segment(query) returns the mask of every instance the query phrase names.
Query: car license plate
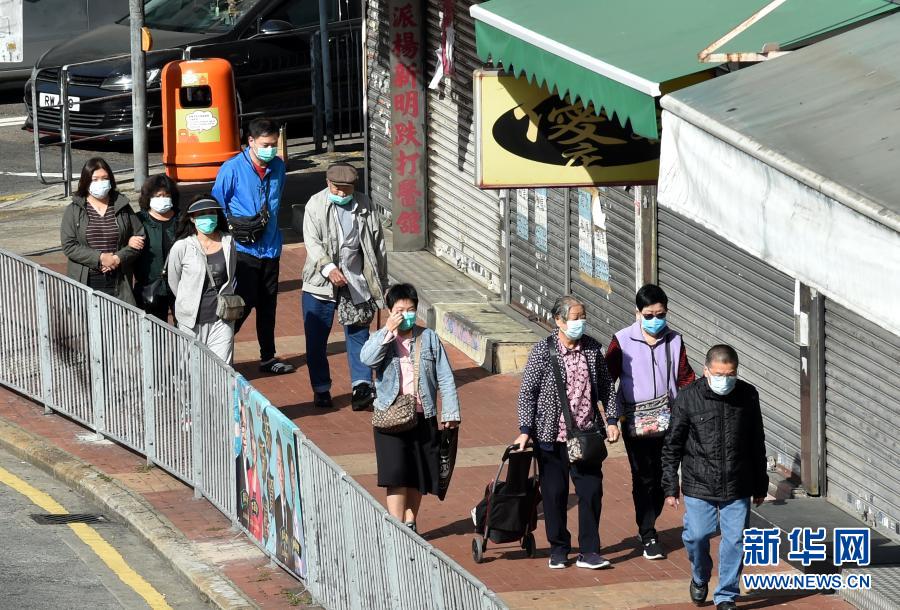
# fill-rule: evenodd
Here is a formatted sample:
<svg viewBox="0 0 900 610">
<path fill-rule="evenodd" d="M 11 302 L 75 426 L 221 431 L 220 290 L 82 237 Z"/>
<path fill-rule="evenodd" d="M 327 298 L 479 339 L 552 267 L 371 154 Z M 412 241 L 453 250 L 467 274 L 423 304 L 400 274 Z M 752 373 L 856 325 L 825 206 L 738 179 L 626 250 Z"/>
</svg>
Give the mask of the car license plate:
<svg viewBox="0 0 900 610">
<path fill-rule="evenodd" d="M 56 94 L 50 93 L 38 92 L 39 103 L 39 107 L 47 107 L 58 106 L 60 103 L 60 96 Z M 68 96 L 68 102 L 69 110 L 76 112 L 80 111 L 80 97 Z"/>
</svg>

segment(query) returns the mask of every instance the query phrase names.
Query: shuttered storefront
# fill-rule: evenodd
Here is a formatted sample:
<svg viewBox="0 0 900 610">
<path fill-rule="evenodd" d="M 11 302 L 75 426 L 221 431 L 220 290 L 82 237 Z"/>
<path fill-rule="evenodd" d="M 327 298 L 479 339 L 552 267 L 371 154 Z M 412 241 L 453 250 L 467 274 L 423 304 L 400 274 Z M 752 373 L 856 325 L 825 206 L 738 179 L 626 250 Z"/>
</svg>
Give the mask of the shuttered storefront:
<svg viewBox="0 0 900 610">
<path fill-rule="evenodd" d="M 897 433 L 897 424 L 900 420 L 900 338 L 832 301 L 826 300 L 825 328 L 826 396 L 825 437 L 827 496 L 835 502 L 852 511 L 865 514 L 866 520 L 897 533 L 900 516 L 900 438 Z M 894 315 L 889 309 L 885 315 Z"/>
<path fill-rule="evenodd" d="M 588 332 L 604 345 L 608 345 L 614 333 L 634 323 L 635 265 L 635 216 L 633 191 L 626 191 L 624 187 L 599 187 L 599 201 L 605 216 L 609 286 L 609 290 L 600 283 L 606 279 L 596 278 L 596 259 L 593 274 L 590 265 L 581 259 L 585 237 L 593 248 L 594 259 L 603 258 L 602 253 L 597 253 L 598 245 L 592 233 L 584 234 L 580 222 L 585 213 L 583 197 L 591 195 L 588 190 L 575 188 L 569 189 L 570 220 L 569 225 L 570 237 L 569 256 L 570 292 L 588 305 Z M 592 209 L 588 220 L 592 231 L 594 217 Z"/>
<path fill-rule="evenodd" d="M 391 212 L 391 165 L 392 161 L 390 128 L 391 112 L 390 87 L 390 45 L 389 24 L 385 0 L 368 0 L 366 4 L 367 105 L 368 119 L 368 193 L 373 203 L 384 211 Z"/>
<path fill-rule="evenodd" d="M 470 1 L 455 2 L 454 75 L 442 79 L 437 89 L 429 89 L 427 95 L 428 200 L 427 205 L 429 250 L 498 294 L 503 286 L 503 259 L 500 238 L 503 220 L 501 199 L 497 190 L 482 190 L 475 187 L 475 124 L 473 100 L 473 69 L 483 66 L 475 51 L 474 23 L 469 14 Z M 425 53 L 427 58 L 426 77 L 429 81 L 435 72 L 436 49 L 440 48 L 441 36 L 439 15 L 444 3 L 440 0 L 428 0 L 426 48 Z"/>
<path fill-rule="evenodd" d="M 794 279 L 746 253 L 695 223 L 661 207 L 658 213 L 658 253 L 659 283 L 669 296 L 672 327 L 684 334 L 689 356 L 696 372 L 701 373 L 705 353 L 713 344 L 726 343 L 735 347 L 740 357 L 740 377 L 756 386 L 760 395 L 768 450 L 782 466 L 800 473 L 800 349 L 794 342 Z"/>
</svg>

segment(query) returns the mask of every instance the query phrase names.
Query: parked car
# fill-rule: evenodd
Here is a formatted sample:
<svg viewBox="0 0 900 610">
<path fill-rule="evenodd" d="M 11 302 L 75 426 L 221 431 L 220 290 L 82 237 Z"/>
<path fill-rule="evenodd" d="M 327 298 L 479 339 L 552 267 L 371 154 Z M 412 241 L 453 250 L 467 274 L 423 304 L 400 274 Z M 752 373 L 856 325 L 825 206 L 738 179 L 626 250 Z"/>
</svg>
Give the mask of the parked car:
<svg viewBox="0 0 900 610">
<path fill-rule="evenodd" d="M 145 26 L 151 29 L 154 50 L 146 55 L 147 89 L 159 87 L 161 69 L 170 61 L 181 59 L 186 48 L 191 47 L 191 58 L 217 57 L 228 59 L 234 68 L 239 110 L 244 122 L 256 116 L 302 120 L 308 127 L 313 110 L 311 41 L 319 23 L 317 0 L 148 0 L 145 5 Z M 41 133 L 57 135 L 60 129 L 60 110 L 51 106 L 59 104 L 59 72 L 62 65 L 70 65 L 68 87 L 70 130 L 73 139 L 97 136 L 109 140 L 131 139 L 131 98 L 127 95 L 94 103 L 89 100 L 129 92 L 131 87 L 129 20 L 127 16 L 117 22 L 94 30 L 55 47 L 40 59 L 37 83 L 27 82 L 25 89 L 25 101 L 28 113 L 26 129 L 33 129 L 31 87 L 36 86 L 38 106 L 38 126 Z M 329 0 L 329 29 L 332 39 L 342 36 L 359 40 L 361 2 L 353 0 Z M 334 85 L 348 98 L 361 99 L 361 69 L 339 77 Z M 147 126 L 158 129 L 161 125 L 161 98 L 158 91 L 147 93 Z M 105 58 L 109 60 L 83 65 L 71 65 Z"/>
</svg>

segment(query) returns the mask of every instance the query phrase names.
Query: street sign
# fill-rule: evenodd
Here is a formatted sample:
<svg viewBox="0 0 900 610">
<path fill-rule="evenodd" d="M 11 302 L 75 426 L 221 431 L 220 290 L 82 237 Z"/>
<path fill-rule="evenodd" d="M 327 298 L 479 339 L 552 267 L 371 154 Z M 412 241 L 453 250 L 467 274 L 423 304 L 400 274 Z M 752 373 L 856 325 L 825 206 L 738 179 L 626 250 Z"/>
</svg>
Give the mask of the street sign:
<svg viewBox="0 0 900 610">
<path fill-rule="evenodd" d="M 23 61 L 23 0 L 0 0 L 0 63 L 19 63 Z"/>
</svg>

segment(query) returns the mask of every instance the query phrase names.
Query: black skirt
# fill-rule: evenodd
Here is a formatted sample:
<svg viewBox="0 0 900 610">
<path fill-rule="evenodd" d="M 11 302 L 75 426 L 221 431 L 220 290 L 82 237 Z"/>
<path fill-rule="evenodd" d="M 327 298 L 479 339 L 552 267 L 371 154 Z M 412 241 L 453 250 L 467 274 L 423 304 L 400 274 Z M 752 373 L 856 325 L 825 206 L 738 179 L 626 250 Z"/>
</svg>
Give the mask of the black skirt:
<svg viewBox="0 0 900 610">
<path fill-rule="evenodd" d="M 421 413 L 417 415 L 417 426 L 410 430 L 399 434 L 390 434 L 374 429 L 374 436 L 379 487 L 404 487 L 417 489 L 423 494 L 438 494 L 439 486 L 439 455 L 440 435 L 437 424 L 436 417 L 426 418 Z"/>
</svg>

